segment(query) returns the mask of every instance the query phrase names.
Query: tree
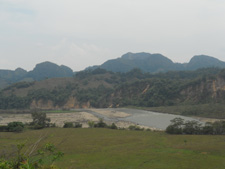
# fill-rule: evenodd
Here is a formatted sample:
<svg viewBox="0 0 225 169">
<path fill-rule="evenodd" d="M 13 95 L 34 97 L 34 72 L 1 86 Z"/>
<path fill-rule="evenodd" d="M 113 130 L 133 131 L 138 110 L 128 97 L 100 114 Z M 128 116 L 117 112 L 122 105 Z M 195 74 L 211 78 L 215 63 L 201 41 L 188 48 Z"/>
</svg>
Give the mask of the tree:
<svg viewBox="0 0 225 169">
<path fill-rule="evenodd" d="M 24 127 L 24 124 L 21 122 L 10 122 L 9 124 L 8 122 L 7 129 L 9 132 L 19 132 L 23 131 Z"/>
<path fill-rule="evenodd" d="M 118 127 L 114 124 L 116 123 L 111 123 L 113 124 L 109 127 L 112 129 L 118 129 Z"/>
<path fill-rule="evenodd" d="M 88 124 L 89 128 L 94 128 L 95 122 L 93 121 L 88 121 Z"/>
<path fill-rule="evenodd" d="M 98 123 L 94 125 L 94 127 L 99 128 L 106 128 L 107 126 L 107 124 L 102 120 L 104 119 L 100 118 Z"/>
<path fill-rule="evenodd" d="M 170 134 L 182 134 L 183 130 L 182 128 L 183 128 L 184 123 L 184 119 L 180 118 L 175 118 L 171 120 L 171 124 L 166 128 L 166 132 Z"/>
<path fill-rule="evenodd" d="M 74 127 L 73 122 L 65 122 L 63 128 L 73 128 Z"/>
<path fill-rule="evenodd" d="M 213 128 L 212 123 L 208 122 L 207 123 L 206 121 L 205 126 L 203 126 L 202 130 L 202 134 L 207 134 L 205 135 L 213 134 Z"/>
<path fill-rule="evenodd" d="M 33 112 L 32 115 L 33 122 L 31 122 L 31 124 L 32 126 L 33 124 L 35 129 L 39 129 L 43 128 L 51 126 L 50 125 L 50 120 L 51 122 L 50 118 L 47 118 L 46 113 L 42 112 Z"/>
<path fill-rule="evenodd" d="M 198 121 L 192 120 L 193 121 L 189 121 L 185 122 L 183 130 L 184 135 L 185 134 L 200 134 L 201 132 L 201 125 Z"/>
<path fill-rule="evenodd" d="M 215 122 L 214 122 L 212 126 L 213 126 L 213 133 L 217 135 L 221 134 L 225 134 L 225 121 L 217 121 Z"/>
</svg>

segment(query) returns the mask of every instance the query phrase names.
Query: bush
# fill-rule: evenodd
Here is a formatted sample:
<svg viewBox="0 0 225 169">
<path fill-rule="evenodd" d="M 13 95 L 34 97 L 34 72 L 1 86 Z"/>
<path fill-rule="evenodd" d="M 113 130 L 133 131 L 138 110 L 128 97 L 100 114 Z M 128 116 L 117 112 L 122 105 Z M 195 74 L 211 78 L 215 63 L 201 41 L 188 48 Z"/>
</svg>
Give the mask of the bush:
<svg viewBox="0 0 225 169">
<path fill-rule="evenodd" d="M 118 129 L 118 127 L 114 124 L 116 123 L 111 123 L 113 124 L 109 127 L 112 129 Z"/>
<path fill-rule="evenodd" d="M 63 128 L 82 128 L 82 124 L 78 122 L 73 123 L 75 122 L 65 122 Z"/>
<path fill-rule="evenodd" d="M 65 122 L 63 128 L 73 128 L 74 126 L 72 122 Z"/>
<path fill-rule="evenodd" d="M 183 132 L 182 128 L 178 128 L 178 127 L 173 125 L 169 125 L 166 129 L 166 133 L 171 134 L 182 134 Z"/>
<path fill-rule="evenodd" d="M 104 123 L 102 118 L 100 118 L 98 123 L 93 125 L 95 126 L 93 127 L 98 128 L 107 128 L 108 127 L 106 123 Z"/>
<path fill-rule="evenodd" d="M 50 125 L 50 120 L 51 122 L 50 118 L 47 118 L 46 113 L 42 112 L 34 112 L 32 113 L 32 117 L 33 121 L 30 123 L 34 128 L 35 129 L 39 129 L 43 128 L 51 126 Z"/>
<path fill-rule="evenodd" d="M 171 120 L 171 124 L 166 128 L 166 133 L 173 134 L 182 134 L 183 132 L 184 119 L 180 118 L 173 118 L 175 119 Z"/>
<path fill-rule="evenodd" d="M 22 132 L 24 128 L 24 124 L 21 122 L 11 122 L 9 123 L 8 123 L 7 127 L 7 131 L 12 132 Z"/>
<path fill-rule="evenodd" d="M 77 122 L 76 121 L 74 127 L 77 128 L 82 128 L 82 124 Z"/>
<path fill-rule="evenodd" d="M 89 128 L 94 128 L 95 124 L 93 121 L 88 121 L 88 124 Z"/>
<path fill-rule="evenodd" d="M 127 128 L 130 130 L 143 130 L 145 129 L 138 127 L 140 126 L 135 125 L 131 125 Z"/>
<path fill-rule="evenodd" d="M 0 126 L 0 132 L 3 132 L 8 131 L 8 127 L 6 126 Z"/>
<path fill-rule="evenodd" d="M 201 132 L 201 125 L 198 121 L 192 120 L 193 121 L 188 121 L 184 124 L 183 133 L 186 134 L 200 134 Z"/>
<path fill-rule="evenodd" d="M 15 154 L 16 156 L 9 159 L 0 159 L 0 169 L 45 169 L 58 169 L 58 167 L 52 164 L 54 163 L 54 162 L 62 157 L 63 157 L 64 153 L 57 151 L 56 146 L 55 148 L 54 144 L 49 143 L 45 144 L 43 148 L 39 149 L 36 154 L 33 154 L 33 151 L 37 145 L 36 146 L 36 143 L 30 147 L 32 149 L 27 149 L 24 154 L 24 152 L 23 150 L 25 146 L 24 144 L 18 144 L 17 147 L 17 151 Z M 26 151 L 27 152 L 30 151 L 30 154 L 30 155 L 28 155 L 26 155 Z"/>
</svg>

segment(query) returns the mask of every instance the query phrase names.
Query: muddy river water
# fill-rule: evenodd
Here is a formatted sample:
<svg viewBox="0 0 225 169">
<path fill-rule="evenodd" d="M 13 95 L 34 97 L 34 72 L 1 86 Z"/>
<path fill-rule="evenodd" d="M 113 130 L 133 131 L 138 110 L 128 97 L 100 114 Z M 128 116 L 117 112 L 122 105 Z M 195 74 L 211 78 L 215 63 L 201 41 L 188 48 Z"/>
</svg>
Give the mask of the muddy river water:
<svg viewBox="0 0 225 169">
<path fill-rule="evenodd" d="M 167 126 L 171 123 L 170 120 L 175 119 L 173 118 L 179 117 L 185 120 L 185 121 L 190 120 L 194 120 L 198 121 L 203 124 L 205 123 L 198 120 L 199 119 L 184 116 L 168 114 L 142 110 L 133 109 L 121 108 L 112 108 L 108 109 L 97 109 L 89 110 L 91 109 L 85 110 L 83 110 L 105 120 L 114 122 L 121 121 L 126 121 L 141 125 L 146 126 L 153 128 L 165 130 Z M 104 115 L 104 113 L 98 113 L 98 110 L 105 110 L 110 111 L 115 113 L 118 112 L 123 112 L 129 114 L 129 116 L 121 117 L 119 117 Z"/>
</svg>

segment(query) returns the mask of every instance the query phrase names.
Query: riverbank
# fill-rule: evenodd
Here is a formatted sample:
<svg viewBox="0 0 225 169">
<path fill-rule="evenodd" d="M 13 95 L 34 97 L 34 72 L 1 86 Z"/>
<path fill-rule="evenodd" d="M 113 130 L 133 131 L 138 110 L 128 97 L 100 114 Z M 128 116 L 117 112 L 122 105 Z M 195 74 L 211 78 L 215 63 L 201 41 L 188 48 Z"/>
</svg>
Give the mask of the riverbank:
<svg viewBox="0 0 225 169">
<path fill-rule="evenodd" d="M 65 122 L 77 122 L 81 123 L 84 128 L 88 127 L 88 121 L 98 122 L 101 117 L 106 124 L 110 125 L 114 122 L 118 128 L 127 128 L 131 125 L 136 125 L 142 128 L 154 130 L 165 130 L 168 125 L 170 124 L 170 120 L 174 119 L 174 118 L 178 117 L 182 118 L 186 120 L 196 120 L 202 123 L 204 123 L 207 119 L 192 117 L 194 118 L 184 116 L 168 114 L 149 111 L 143 110 L 134 109 L 120 108 L 108 108 L 104 109 L 78 109 L 68 112 L 62 112 L 54 113 L 54 111 L 48 112 L 45 114 L 51 119 L 51 123 L 55 123 L 57 127 L 62 127 Z M 31 114 L 10 114 L 0 114 L 0 125 L 5 125 L 11 122 L 16 121 L 20 121 L 24 123 L 28 123 L 32 121 Z"/>
</svg>

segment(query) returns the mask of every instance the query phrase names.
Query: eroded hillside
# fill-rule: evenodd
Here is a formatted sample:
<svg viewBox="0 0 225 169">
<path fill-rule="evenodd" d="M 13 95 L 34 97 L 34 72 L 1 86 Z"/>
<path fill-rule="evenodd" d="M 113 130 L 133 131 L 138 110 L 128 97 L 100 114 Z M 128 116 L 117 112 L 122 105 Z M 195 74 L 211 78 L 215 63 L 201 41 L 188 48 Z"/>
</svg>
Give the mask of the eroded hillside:
<svg viewBox="0 0 225 169">
<path fill-rule="evenodd" d="M 210 69 L 203 69 L 191 72 L 186 71 L 162 73 L 155 74 L 143 73 L 139 70 L 135 69 L 127 73 L 114 73 L 106 71 L 102 69 L 97 69 L 93 71 L 87 71 L 78 73 L 75 77 L 69 78 L 60 78 L 48 79 L 40 81 L 30 82 L 23 82 L 17 83 L 2 90 L 0 96 L 0 109 L 61 109 L 84 108 L 96 107 L 94 108 L 112 107 L 135 106 L 142 107 L 149 107 L 166 106 L 183 105 L 214 104 L 220 104 L 224 103 L 225 95 L 225 70 L 212 68 Z"/>
</svg>

